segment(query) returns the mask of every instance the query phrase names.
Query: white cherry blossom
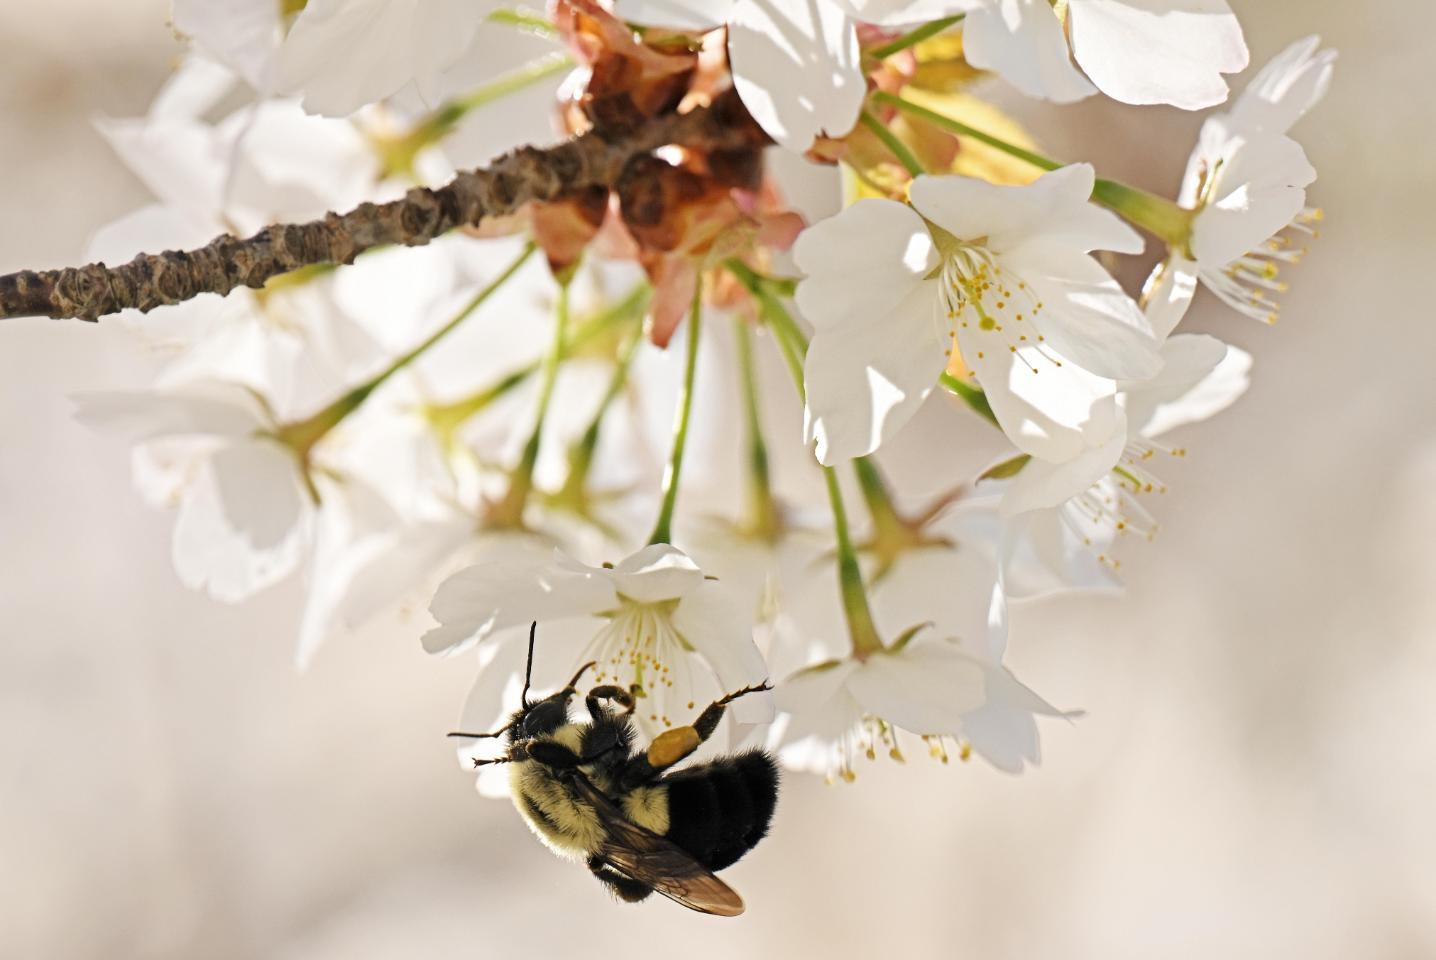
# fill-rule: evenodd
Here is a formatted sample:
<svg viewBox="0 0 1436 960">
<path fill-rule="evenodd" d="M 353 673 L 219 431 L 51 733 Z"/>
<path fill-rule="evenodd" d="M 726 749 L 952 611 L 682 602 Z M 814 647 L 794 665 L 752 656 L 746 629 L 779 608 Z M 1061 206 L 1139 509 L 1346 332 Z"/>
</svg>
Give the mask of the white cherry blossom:
<svg viewBox="0 0 1436 960">
<path fill-rule="evenodd" d="M 173 0 L 171 19 L 175 29 L 189 38 L 202 51 L 236 72 L 256 91 L 268 93 L 273 91 L 276 56 L 284 37 L 286 25 L 282 0 Z"/>
<path fill-rule="evenodd" d="M 755 120 L 783 147 L 804 153 L 819 135 L 841 136 L 849 132 L 857 121 L 866 92 L 866 80 L 862 71 L 856 27 L 858 21 L 889 25 L 935 19 L 964 9 L 961 0 L 619 0 L 615 8 L 624 19 L 648 25 L 703 29 L 727 25 L 728 49 L 735 88 Z"/>
<path fill-rule="evenodd" d="M 1090 437 L 1110 438 L 1116 418 L 1116 380 L 1150 377 L 1161 367 L 1156 342 L 1140 309 L 1089 253 L 1094 250 L 1140 251 L 1142 240 L 1116 217 L 1088 202 L 1095 176 L 1091 167 L 1080 163 L 1046 174 L 1028 186 L 1006 187 L 958 176 L 918 176 L 911 189 L 911 206 L 891 200 L 863 200 L 802 233 L 793 252 L 806 277 L 797 288 L 796 301 L 815 330 L 806 365 L 808 430 L 825 465 L 872 452 L 912 416 L 949 365 L 955 348 L 981 384 L 1004 431 L 1022 451 L 1057 462 L 1075 458 L 1091 446 Z"/>
<path fill-rule="evenodd" d="M 1037 717 L 1064 715 L 1016 678 L 1004 664 L 1009 640 L 1005 594 L 999 584 L 1002 572 L 997 561 L 1003 526 L 994 509 L 978 513 L 963 500 L 933 521 L 930 531 L 939 542 L 904 552 L 872 592 L 872 604 L 880 620 L 895 623 L 929 622 L 934 636 L 941 637 L 982 667 L 984 682 L 983 704 L 962 714 L 961 728 L 953 735 L 964 745 L 1003 771 L 1017 773 L 1040 760 Z"/>
<path fill-rule="evenodd" d="M 429 608 L 439 624 L 422 636 L 424 648 L 432 653 L 453 655 L 493 637 L 510 642 L 534 620 L 545 638 L 548 624 L 582 618 L 588 624 L 580 650 L 570 641 L 555 654 L 553 642 L 545 642 L 539 655 L 572 665 L 597 660 L 595 681 L 637 686 L 641 692 L 635 717 L 650 730 L 682 723 L 692 710 L 721 695 L 767 680 L 767 668 L 752 639 L 752 621 L 723 584 L 709 579 L 685 553 L 666 543 L 643 548 L 614 566 L 588 566 L 558 552 L 547 558 L 519 561 L 509 558 L 477 564 L 455 573 L 441 584 Z M 738 722 L 762 722 L 771 718 L 771 704 L 767 697 L 744 697 L 731 708 Z"/>
<path fill-rule="evenodd" d="M 497 5 L 486 0 L 309 0 L 291 27 L 277 59 L 277 82 L 279 93 L 302 94 L 306 110 L 328 116 L 345 116 L 414 84 L 423 100 L 434 105 L 439 97 L 439 75 L 468 52 L 479 26 Z"/>
<path fill-rule="evenodd" d="M 1188 250 L 1174 250 L 1149 279 L 1144 292 L 1153 324 L 1161 336 L 1172 330 L 1186 313 L 1199 282 L 1238 312 L 1265 323 L 1275 323 L 1280 313 L 1276 296 L 1287 288 L 1279 278 L 1281 265 L 1298 262 L 1304 251 L 1293 244 L 1292 235 L 1311 234 L 1322 213 L 1306 206 L 1306 189 L 1317 177 L 1301 146 L 1287 135 L 1291 127 L 1326 94 L 1334 71 L 1335 51 L 1319 49 L 1319 38 L 1312 36 L 1291 45 L 1256 75 L 1229 112 L 1209 118 L 1203 125 L 1196 148 L 1189 161 L 1180 196 L 1182 205 L 1195 211 Z"/>
<path fill-rule="evenodd" d="M 1186 450 L 1169 446 L 1157 438 L 1173 428 L 1206 419 L 1230 406 L 1248 388 L 1251 359 L 1245 352 L 1205 335 L 1180 335 L 1168 339 L 1163 347 L 1164 366 L 1160 375 L 1144 382 L 1122 384 L 1123 428 L 1090 455 L 1057 465 L 1032 458 L 1005 487 L 998 510 L 1009 522 L 1002 551 L 1004 571 L 1010 571 L 1019 551 L 1025 561 L 1037 561 L 1038 576 L 1019 574 L 1019 580 L 1039 584 L 1086 582 L 1099 587 L 1105 578 L 1091 563 L 1116 570 L 1113 548 L 1125 536 L 1154 536 L 1157 524 L 1141 498 L 1167 489 L 1151 466 L 1158 456 L 1184 456 Z M 1013 584 L 1019 595 L 1030 595 L 1034 590 Z"/>
<path fill-rule="evenodd" d="M 989 672 L 981 661 L 946 641 L 922 637 L 860 658 L 852 657 L 830 660 L 802 669 L 779 684 L 774 697 L 782 714 L 770 737 L 782 762 L 792 768 L 853 779 L 855 758 L 859 753 L 874 757 L 879 750 L 899 759 L 904 755 L 900 732 L 936 743 L 940 738 L 961 736 L 966 718 L 981 708 L 987 697 Z"/>
<path fill-rule="evenodd" d="M 190 480 L 177 490 L 179 512 L 174 533 L 173 561 L 180 579 L 190 589 L 202 589 L 218 600 L 235 603 L 283 579 L 297 567 L 313 507 L 294 453 L 271 436 L 278 426 L 256 393 L 245 387 L 215 382 L 162 391 L 89 393 L 76 396 L 78 418 L 86 424 L 116 433 L 137 444 L 166 442 L 170 456 L 176 455 L 175 442 L 184 443 L 183 468 Z"/>
<path fill-rule="evenodd" d="M 995 71 L 1027 95 L 1063 102 L 1076 101 L 1099 90 L 1114 99 L 1133 104 L 1168 104 L 1192 111 L 1224 102 L 1229 92 L 1223 75 L 1245 69 L 1249 56 L 1240 25 L 1226 0 L 1071 0 L 1058 6 L 1047 0 L 969 0 L 964 26 L 964 53 L 974 66 Z"/>
</svg>

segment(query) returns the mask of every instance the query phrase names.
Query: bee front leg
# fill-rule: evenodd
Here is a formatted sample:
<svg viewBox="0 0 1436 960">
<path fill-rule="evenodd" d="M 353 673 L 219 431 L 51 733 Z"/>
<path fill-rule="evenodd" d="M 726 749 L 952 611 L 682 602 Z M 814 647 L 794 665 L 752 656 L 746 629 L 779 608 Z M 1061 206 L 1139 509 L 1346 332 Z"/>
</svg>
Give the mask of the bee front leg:
<svg viewBox="0 0 1436 960">
<path fill-rule="evenodd" d="M 555 770 L 569 770 L 576 769 L 582 761 L 574 751 L 559 743 L 549 740 L 540 740 L 527 744 L 526 749 L 527 757 Z"/>
<path fill-rule="evenodd" d="M 602 685 L 593 688 L 584 700 L 592 720 L 598 721 L 610 714 L 604 705 L 604 701 L 611 701 L 623 707 L 625 713 L 631 713 L 635 705 L 635 701 L 631 691 L 623 688 L 611 685 Z"/>
</svg>

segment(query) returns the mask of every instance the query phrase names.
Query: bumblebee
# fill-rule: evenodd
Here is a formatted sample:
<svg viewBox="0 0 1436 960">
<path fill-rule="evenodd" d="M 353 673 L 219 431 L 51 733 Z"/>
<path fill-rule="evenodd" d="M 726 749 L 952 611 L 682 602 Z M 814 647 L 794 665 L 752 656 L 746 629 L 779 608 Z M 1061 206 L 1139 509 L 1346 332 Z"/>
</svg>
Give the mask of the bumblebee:
<svg viewBox="0 0 1436 960">
<path fill-rule="evenodd" d="M 505 739 L 507 752 L 497 758 L 474 761 L 475 767 L 496 763 L 510 764 L 510 787 L 515 806 L 540 840 L 561 857 L 584 860 L 589 870 L 622 901 L 640 902 L 655 891 L 695 911 L 736 917 L 745 908 L 739 895 L 713 873 L 735 863 L 766 835 L 777 800 L 779 773 L 772 758 L 760 750 L 742 752 L 676 771 L 670 769 L 692 754 L 716 729 L 729 702 L 771 688 L 766 682 L 730 693 L 705 708 L 691 725 L 668 729 L 652 740 L 646 750 L 634 752 L 634 691 L 611 685 L 595 686 L 584 698 L 589 721 L 572 723 L 568 710 L 581 677 L 594 663 L 584 664 L 562 690 L 536 702 L 529 702 L 536 624 L 531 627 L 522 704 L 505 727 L 492 733 L 451 733 L 452 737 Z"/>
</svg>

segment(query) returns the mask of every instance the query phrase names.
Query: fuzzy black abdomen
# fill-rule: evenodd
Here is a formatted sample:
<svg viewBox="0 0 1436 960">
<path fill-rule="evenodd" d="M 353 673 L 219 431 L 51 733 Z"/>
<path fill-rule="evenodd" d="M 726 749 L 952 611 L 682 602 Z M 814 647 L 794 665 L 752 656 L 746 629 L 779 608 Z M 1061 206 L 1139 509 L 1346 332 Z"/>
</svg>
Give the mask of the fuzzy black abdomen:
<svg viewBox="0 0 1436 960">
<path fill-rule="evenodd" d="M 776 805 L 779 776 L 775 763 L 765 752 L 755 750 L 719 759 L 671 774 L 661 781 L 667 786 L 670 825 L 666 837 L 710 870 L 717 871 L 734 863 L 766 835 Z"/>
</svg>

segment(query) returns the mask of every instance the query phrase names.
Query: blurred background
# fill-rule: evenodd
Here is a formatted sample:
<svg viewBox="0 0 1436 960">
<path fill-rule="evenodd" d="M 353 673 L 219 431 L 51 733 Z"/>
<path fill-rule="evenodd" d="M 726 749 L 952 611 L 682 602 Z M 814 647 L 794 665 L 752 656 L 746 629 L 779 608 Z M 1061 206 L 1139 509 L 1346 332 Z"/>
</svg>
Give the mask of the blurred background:
<svg viewBox="0 0 1436 960">
<path fill-rule="evenodd" d="M 326 648 L 306 675 L 292 670 L 293 580 L 236 609 L 183 590 L 169 565 L 171 517 L 148 510 L 131 490 L 125 447 L 73 425 L 66 394 L 149 363 L 101 327 L 49 321 L 5 322 L 0 333 L 0 955 L 9 958 L 363 958 L 588 955 L 1060 958 L 1411 958 L 1436 956 L 1436 497 L 1436 329 L 1423 285 L 1436 255 L 1436 141 L 1422 79 L 1431 73 L 1424 0 L 1391 0 L 1363 5 L 1238 1 L 1255 64 L 1311 31 L 1342 51 L 1331 98 L 1297 130 L 1321 176 L 1311 195 L 1329 216 L 1274 329 L 1258 327 L 1203 298 L 1187 329 L 1216 333 L 1255 355 L 1254 387 L 1232 414 L 1184 433 L 1189 459 L 1163 471 L 1174 490 L 1160 506 L 1163 536 L 1128 560 L 1126 601 L 1063 598 L 1017 611 L 1013 659 L 1019 676 L 1082 719 L 1045 724 L 1042 767 L 1012 778 L 976 762 L 865 765 L 851 787 L 791 775 L 770 840 L 728 874 L 750 905 L 740 921 L 706 919 L 661 902 L 615 906 L 582 869 L 557 862 L 523 828 L 508 803 L 479 799 L 444 739 L 471 680 L 469 660 L 434 661 L 421 652 L 422 606 Z M 179 54 L 163 0 L 54 0 L 44 5 L 0 3 L 0 271 L 77 263 L 90 232 L 150 199 L 92 129 L 92 117 L 141 115 Z M 1093 100 L 1073 110 L 1018 108 L 1050 151 L 1163 193 L 1175 190 L 1200 117 Z M 543 122 L 541 90 L 483 115 L 493 125 Z M 894 468 L 924 445 L 919 434 L 892 452 Z"/>
</svg>

